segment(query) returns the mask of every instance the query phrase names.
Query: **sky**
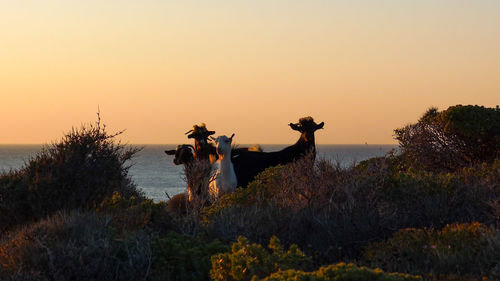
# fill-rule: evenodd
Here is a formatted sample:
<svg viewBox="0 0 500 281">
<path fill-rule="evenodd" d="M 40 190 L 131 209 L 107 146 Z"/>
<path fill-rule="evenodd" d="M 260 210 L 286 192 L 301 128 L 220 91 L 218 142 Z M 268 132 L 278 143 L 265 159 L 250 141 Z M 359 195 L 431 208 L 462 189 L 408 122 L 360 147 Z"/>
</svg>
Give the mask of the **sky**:
<svg viewBox="0 0 500 281">
<path fill-rule="evenodd" d="M 190 143 L 184 134 L 195 124 L 203 122 L 218 135 L 235 134 L 234 143 L 286 144 L 295 142 L 299 135 L 286 124 L 311 115 L 317 122 L 325 122 L 324 130 L 316 132 L 317 144 L 377 144 L 394 143 L 393 130 L 415 121 L 431 106 L 443 109 L 458 104 L 476 104 L 494 108 L 500 100 L 500 1 L 496 0 L 345 1 L 291 0 L 286 1 L 260 0 L 248 1 L 94 0 L 78 1 L 0 0 L 0 144 L 36 144 L 56 141 L 72 128 L 96 121 L 97 109 L 109 131 L 127 130 L 119 138 L 125 142 L 140 144 L 167 144 Z"/>
</svg>

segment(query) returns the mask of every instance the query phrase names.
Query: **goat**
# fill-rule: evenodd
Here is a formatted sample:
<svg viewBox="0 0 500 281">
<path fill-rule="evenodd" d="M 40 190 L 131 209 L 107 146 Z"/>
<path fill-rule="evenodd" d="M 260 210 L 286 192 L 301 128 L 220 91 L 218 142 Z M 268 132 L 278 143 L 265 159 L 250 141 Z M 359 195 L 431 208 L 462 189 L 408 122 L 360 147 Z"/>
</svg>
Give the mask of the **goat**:
<svg viewBox="0 0 500 281">
<path fill-rule="evenodd" d="M 166 210 L 172 212 L 182 215 L 186 214 L 188 206 L 188 201 L 192 201 L 193 196 L 192 195 L 191 189 L 188 184 L 188 192 L 177 194 L 170 198 L 166 203 Z M 190 165 L 193 161 L 193 153 L 194 147 L 191 145 L 184 144 L 182 145 L 178 145 L 176 149 L 172 150 L 165 150 L 166 155 L 175 155 L 173 161 L 174 165 L 185 165 L 185 170 L 187 165 Z"/>
<path fill-rule="evenodd" d="M 191 163 L 194 159 L 194 148 L 192 145 L 186 144 L 182 144 L 184 145 L 178 145 L 176 149 L 172 150 L 167 150 L 164 152 L 168 155 L 175 155 L 173 162 L 176 165 L 187 164 Z"/>
<path fill-rule="evenodd" d="M 290 123 L 289 125 L 292 129 L 300 132 L 301 134 L 299 140 L 293 145 L 287 147 L 279 151 L 273 152 L 263 152 L 243 151 L 233 154 L 231 159 L 234 166 L 234 170 L 237 177 L 238 186 L 242 187 L 246 187 L 249 182 L 253 180 L 255 176 L 269 167 L 289 163 L 303 157 L 310 152 L 315 155 L 315 131 L 324 127 L 324 121 L 319 124 L 315 123 L 312 117 L 303 117 L 305 118 L 300 118 L 298 123 Z"/>
<path fill-rule="evenodd" d="M 184 144 L 182 145 L 178 145 L 175 150 L 167 150 L 164 152 L 168 155 L 175 155 L 173 162 L 176 165 L 184 165 L 185 175 L 186 173 L 187 189 L 187 193 L 185 192 L 173 196 L 167 203 L 167 210 L 175 212 L 179 214 L 185 214 L 188 208 L 188 204 L 192 207 L 203 206 L 208 198 L 208 179 L 210 176 L 211 165 L 207 161 L 194 159 L 193 155 L 194 151 L 194 147 L 192 145 Z"/>
<path fill-rule="evenodd" d="M 194 128 L 184 134 L 189 134 L 187 138 L 193 138 L 195 142 L 194 149 L 194 153 L 193 157 L 197 159 L 209 159 L 211 154 L 214 155 L 216 154 L 215 148 L 212 144 L 208 143 L 208 139 L 211 135 L 215 134 L 215 131 L 208 131 L 204 123 L 192 126 Z"/>
<path fill-rule="evenodd" d="M 186 215 L 189 207 L 188 208 L 189 203 L 188 199 L 188 195 L 186 192 L 182 192 L 171 197 L 166 203 L 165 209 L 169 212 L 178 214 L 179 215 Z"/>
<path fill-rule="evenodd" d="M 231 145 L 234 134 L 229 138 L 225 135 L 217 137 L 216 139 L 212 138 L 215 142 L 216 146 L 216 150 L 218 157 L 218 161 L 214 164 L 215 170 L 215 174 L 211 177 L 209 185 L 209 192 L 211 197 L 214 201 L 218 199 L 222 195 L 234 192 L 236 188 L 237 184 L 237 180 L 233 165 L 231 161 Z"/>
<path fill-rule="evenodd" d="M 213 164 L 218 158 L 215 146 L 211 143 L 208 142 L 208 139 L 216 132 L 207 130 L 205 123 L 201 123 L 200 125 L 194 125 L 192 129 L 187 132 L 189 138 L 193 138 L 195 142 L 193 150 L 194 150 L 193 158 L 197 159 L 208 159 Z M 233 154 L 242 151 L 257 151 L 262 152 L 262 148 L 258 145 L 252 145 L 254 146 L 240 148 L 238 147 L 232 147 Z"/>
</svg>

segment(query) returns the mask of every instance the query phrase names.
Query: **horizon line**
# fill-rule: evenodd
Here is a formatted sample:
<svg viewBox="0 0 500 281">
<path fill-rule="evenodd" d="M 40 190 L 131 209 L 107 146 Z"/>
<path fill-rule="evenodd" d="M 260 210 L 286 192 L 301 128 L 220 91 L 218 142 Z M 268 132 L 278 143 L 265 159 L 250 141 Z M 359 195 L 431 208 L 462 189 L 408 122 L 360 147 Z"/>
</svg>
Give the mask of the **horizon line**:
<svg viewBox="0 0 500 281">
<path fill-rule="evenodd" d="M 317 144 L 316 142 L 316 145 L 398 145 L 398 143 L 370 143 L 364 142 L 366 143 L 325 143 Z M 138 145 L 136 146 L 143 145 L 169 145 L 167 146 L 176 145 L 180 145 L 177 143 L 128 143 L 124 142 L 120 144 L 127 145 Z M 51 145 L 51 143 L 0 143 L 0 145 L 41 145 L 39 146 L 47 145 Z M 294 144 L 286 143 L 262 143 L 258 144 L 254 143 L 239 143 L 235 145 L 292 145 Z"/>
</svg>

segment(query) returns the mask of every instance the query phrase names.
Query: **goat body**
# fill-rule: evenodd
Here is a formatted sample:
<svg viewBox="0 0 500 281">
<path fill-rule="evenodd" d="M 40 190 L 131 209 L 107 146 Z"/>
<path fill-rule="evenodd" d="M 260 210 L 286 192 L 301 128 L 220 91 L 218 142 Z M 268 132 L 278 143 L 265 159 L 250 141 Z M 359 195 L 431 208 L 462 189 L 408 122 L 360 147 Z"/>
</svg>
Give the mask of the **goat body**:
<svg viewBox="0 0 500 281">
<path fill-rule="evenodd" d="M 166 202 L 166 209 L 168 212 L 172 212 L 177 214 L 179 215 L 183 215 L 187 214 L 188 206 L 189 202 L 188 201 L 188 194 L 185 192 L 182 193 L 178 194 L 175 195 Z"/>
<path fill-rule="evenodd" d="M 175 155 L 173 162 L 176 165 L 184 165 L 184 169 L 187 171 L 190 167 L 194 160 L 194 147 L 191 145 L 184 144 L 182 145 L 178 145 L 176 149 L 174 150 L 167 150 L 164 152 L 168 155 Z M 193 192 L 191 187 L 189 183 L 187 187 L 188 194 L 188 198 L 190 202 L 193 200 Z"/>
<path fill-rule="evenodd" d="M 289 124 L 292 129 L 301 132 L 301 135 L 298 141 L 293 145 L 287 147 L 279 151 L 273 152 L 259 152 L 241 150 L 233 155 L 232 160 L 237 178 L 238 186 L 245 187 L 253 180 L 255 176 L 269 167 L 292 162 L 303 157 L 308 153 L 311 152 L 315 154 L 315 141 L 314 132 L 319 129 L 323 129 L 324 121 L 317 125 L 311 117 L 304 117 L 306 118 L 301 118 L 297 124 Z"/>
<path fill-rule="evenodd" d="M 234 134 L 229 138 L 226 136 L 219 136 L 215 141 L 217 146 L 216 148 L 217 154 L 219 158 L 215 164 L 214 163 L 215 172 L 210 181 L 209 186 L 209 192 L 213 200 L 217 200 L 221 196 L 225 194 L 232 193 L 236 189 L 237 183 L 237 179 L 231 159 L 231 144 Z"/>
</svg>

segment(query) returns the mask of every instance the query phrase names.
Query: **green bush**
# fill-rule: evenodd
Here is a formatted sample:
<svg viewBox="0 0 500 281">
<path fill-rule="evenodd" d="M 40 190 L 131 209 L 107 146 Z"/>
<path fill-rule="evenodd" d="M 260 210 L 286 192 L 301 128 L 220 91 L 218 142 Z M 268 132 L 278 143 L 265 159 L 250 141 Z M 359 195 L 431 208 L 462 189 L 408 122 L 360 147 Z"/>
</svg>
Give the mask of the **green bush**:
<svg viewBox="0 0 500 281">
<path fill-rule="evenodd" d="M 408 274 L 394 273 L 385 273 L 379 269 L 374 270 L 363 267 L 359 267 L 352 264 L 340 263 L 323 267 L 313 272 L 308 272 L 293 270 L 279 271 L 261 280 L 266 281 L 330 281 L 396 281 L 414 281 L 423 280 L 418 276 L 413 276 Z"/>
<path fill-rule="evenodd" d="M 161 235 L 165 235 L 170 231 L 177 229 L 174 219 L 168 211 L 167 213 L 165 201 L 156 203 L 149 199 L 138 199 L 133 196 L 128 198 L 123 197 L 119 192 L 115 191 L 111 197 L 104 200 L 97 209 L 98 213 L 110 215 L 110 224 L 116 229 L 122 232 L 133 231 L 140 229 L 146 229 L 160 233 Z"/>
<path fill-rule="evenodd" d="M 127 197 L 134 196 L 139 199 L 144 197 L 130 180 L 126 163 L 138 150 L 116 142 L 115 137 L 121 133 L 108 134 L 99 119 L 95 125 L 83 126 L 68 133 L 58 142 L 44 147 L 41 152 L 27 162 L 23 168 L 0 175 L 0 232 L 18 224 L 37 220 L 60 210 L 70 210 L 79 208 L 90 209 L 97 207 L 104 199 L 111 196 L 115 190 Z"/>
<path fill-rule="evenodd" d="M 435 108 L 429 109 L 417 122 L 395 130 L 396 139 L 399 141 L 403 159 L 407 161 L 407 165 L 433 171 L 453 171 L 459 168 L 483 162 L 492 163 L 500 154 L 500 108 L 486 108 L 482 106 L 463 105 L 457 105 L 440 112 Z"/>
<path fill-rule="evenodd" d="M 265 201 L 269 201 L 276 192 L 277 187 L 281 185 L 281 171 L 288 168 L 286 166 L 280 165 L 268 168 L 256 176 L 254 181 L 250 182 L 247 188 L 238 188 L 235 192 L 225 195 L 213 204 L 203 209 L 202 214 L 204 220 L 208 222 L 227 208 L 231 208 L 237 206 L 250 206 Z"/>
<path fill-rule="evenodd" d="M 212 257 L 212 269 L 210 273 L 213 280 L 219 281 L 260 280 L 352 280 L 395 280 L 422 280 L 417 276 L 413 276 L 394 273 L 390 274 L 384 273 L 379 269 L 374 270 L 343 263 L 322 267 L 316 271 L 309 272 L 312 268 L 312 263 L 311 258 L 306 256 L 296 245 L 292 245 L 288 250 L 284 250 L 276 236 L 271 239 L 267 250 L 259 244 L 250 244 L 247 239 L 243 237 L 239 237 L 237 242 L 233 244 L 231 252 L 216 255 Z"/>
<path fill-rule="evenodd" d="M 370 266 L 379 267 L 389 271 L 394 271 L 425 275 L 433 274 L 446 275 L 454 274 L 460 276 L 469 274 L 479 278 L 484 275 L 493 278 L 500 278 L 500 231 L 477 223 L 470 224 L 457 224 L 449 225 L 438 231 L 431 229 L 406 229 L 397 231 L 393 237 L 383 242 L 374 243 L 365 249 L 364 259 Z"/>
<path fill-rule="evenodd" d="M 153 262 L 150 275 L 148 280 L 209 280 L 209 273 L 211 265 L 210 257 L 216 254 L 230 250 L 229 246 L 222 243 L 217 240 L 209 241 L 171 232 L 165 237 L 155 236 L 152 241 L 153 258 Z"/>
<path fill-rule="evenodd" d="M 312 264 L 311 259 L 304 254 L 296 245 L 292 245 L 289 249 L 285 251 L 280 244 L 279 240 L 275 237 L 271 238 L 268 248 L 271 252 L 265 249 L 259 244 L 250 244 L 246 238 L 240 236 L 237 242 L 233 243 L 231 252 L 219 254 L 212 257 L 212 268 L 209 274 L 213 280 L 239 280 L 250 280 L 255 276 L 262 278 L 270 274 L 281 270 L 296 269 L 306 270 L 311 268 Z"/>
</svg>

